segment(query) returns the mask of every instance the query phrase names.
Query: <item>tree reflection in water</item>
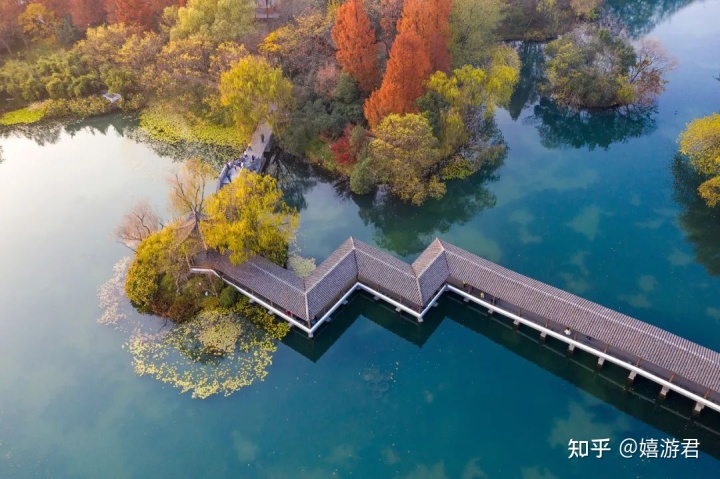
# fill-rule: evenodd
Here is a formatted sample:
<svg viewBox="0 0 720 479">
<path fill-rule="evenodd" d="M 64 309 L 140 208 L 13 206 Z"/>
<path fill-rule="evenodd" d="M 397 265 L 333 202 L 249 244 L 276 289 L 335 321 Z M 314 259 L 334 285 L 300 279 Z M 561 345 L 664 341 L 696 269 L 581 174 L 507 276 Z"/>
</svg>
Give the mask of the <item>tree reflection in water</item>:
<svg viewBox="0 0 720 479">
<path fill-rule="evenodd" d="M 56 122 L 49 122 L 36 125 L 17 125 L 10 128 L 0 127 L 0 139 L 13 137 L 30 139 L 40 146 L 54 144 L 58 142 L 61 134 L 64 130 L 63 125 Z"/>
<path fill-rule="evenodd" d="M 533 108 L 534 114 L 524 121 L 536 125 L 540 136 L 541 144 L 547 148 L 554 149 L 566 146 L 593 149 L 599 146 L 606 150 L 612 143 L 625 142 L 629 139 L 646 135 L 654 131 L 657 127 L 655 117 L 657 110 L 655 105 L 645 106 L 635 105 L 603 110 L 578 110 L 560 106 L 554 101 L 543 97 Z"/>
<path fill-rule="evenodd" d="M 545 58 L 544 57 L 544 43 L 530 42 L 518 42 L 515 47 L 521 61 L 521 66 L 519 80 L 511 97 L 509 102 L 508 109 L 510 115 L 513 120 L 517 120 L 525 106 L 533 104 L 537 102 L 539 98 L 538 88 L 544 77 Z"/>
<path fill-rule="evenodd" d="M 695 252 L 696 261 L 703 265 L 710 275 L 716 276 L 720 275 L 720 207 L 712 208 L 708 207 L 699 195 L 697 189 L 705 179 L 696 173 L 685 159 L 678 155 L 674 158 L 671 168 L 673 179 L 673 198 L 682 209 L 677 221 L 684 232 L 687 240 L 691 243 Z"/>
<path fill-rule="evenodd" d="M 392 251 L 403 257 L 413 256 L 424 250 L 434 237 L 447 233 L 452 226 L 465 224 L 483 210 L 494 207 L 496 203 L 496 196 L 487 188 L 487 184 L 498 180 L 497 170 L 503 163 L 505 155 L 501 155 L 493 164 L 486 164 L 479 172 L 463 180 L 452 180 L 447 183 L 447 193 L 441 200 L 431 199 L 418 207 L 401 201 L 382 189 L 375 195 L 358 196 L 352 195 L 353 199 L 359 207 L 359 215 L 365 224 L 372 224 L 375 228 L 373 239 L 379 247 Z"/>
<path fill-rule="evenodd" d="M 278 182 L 278 186 L 283 192 L 284 200 L 290 207 L 294 207 L 300 212 L 308 207 L 305 197 L 305 193 L 315 186 L 320 178 L 324 176 L 320 173 L 310 164 L 306 161 L 292 157 L 292 156 L 279 150 L 276 150 L 271 154 L 272 158 L 266 168 L 265 172 L 275 178 Z"/>
<path fill-rule="evenodd" d="M 605 13 L 619 18 L 630 34 L 634 38 L 638 38 L 647 34 L 654 29 L 657 24 L 669 17 L 684 7 L 694 2 L 694 0 L 606 0 L 605 7 Z"/>
</svg>

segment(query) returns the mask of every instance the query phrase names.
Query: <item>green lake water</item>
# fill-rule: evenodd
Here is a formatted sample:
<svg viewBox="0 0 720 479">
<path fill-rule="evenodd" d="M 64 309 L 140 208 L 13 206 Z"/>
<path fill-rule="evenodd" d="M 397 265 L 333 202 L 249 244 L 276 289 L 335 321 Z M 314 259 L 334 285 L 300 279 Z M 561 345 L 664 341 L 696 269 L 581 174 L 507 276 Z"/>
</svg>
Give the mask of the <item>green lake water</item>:
<svg viewBox="0 0 720 479">
<path fill-rule="evenodd" d="M 593 359 L 579 353 L 569 359 L 558 344 L 539 345 L 535 337 L 446 296 L 420 328 L 368 297 L 356 295 L 313 343 L 292 334 L 280 345 L 266 379 L 229 396 L 197 401 L 153 379 L 134 375 L 124 332 L 99 324 L 97 288 L 112 276 L 113 265 L 129 251 L 113 239 L 113 227 L 138 199 L 147 198 L 163 210 L 166 200 L 165 176 L 178 165 L 128 136 L 130 121 L 110 116 L 31 139 L 19 135 L 0 139 L 0 266 L 0 478 L 523 478 L 711 478 L 720 476 L 720 431 L 719 416 L 708 413 L 689 421 L 691 404 L 670 394 L 666 402 L 654 402 L 658 387 L 638 380 L 632 392 L 623 390 L 625 373 L 610 366 L 596 373 Z M 410 262 L 436 236 L 510 268 L 651 323 L 720 351 L 720 219 L 694 197 L 695 179 L 676 158 L 676 137 L 690 119 L 716 112 L 720 101 L 720 27 L 720 2 L 615 2 L 609 3 L 630 22 L 633 32 L 657 37 L 679 62 L 654 110 L 573 115 L 534 95 L 537 47 L 525 46 L 523 80 L 510 109 L 499 111 L 496 120 L 510 151 L 502 163 L 462 183 L 449 184 L 447 197 L 414 209 L 379 195 L 375 198 L 349 196 L 345 187 L 308 166 L 287 160 L 270 166 L 301 213 L 299 243 L 302 254 L 321 261 L 351 234 Z M 621 458 L 617 447 L 624 438 L 699 438 L 702 449 L 698 459 Z M 600 458 L 568 459 L 568 440 L 610 438 L 611 451 Z M 391 376 L 380 389 L 368 373 Z M 163 323 L 146 317 L 147 324 L 159 328 Z"/>
</svg>

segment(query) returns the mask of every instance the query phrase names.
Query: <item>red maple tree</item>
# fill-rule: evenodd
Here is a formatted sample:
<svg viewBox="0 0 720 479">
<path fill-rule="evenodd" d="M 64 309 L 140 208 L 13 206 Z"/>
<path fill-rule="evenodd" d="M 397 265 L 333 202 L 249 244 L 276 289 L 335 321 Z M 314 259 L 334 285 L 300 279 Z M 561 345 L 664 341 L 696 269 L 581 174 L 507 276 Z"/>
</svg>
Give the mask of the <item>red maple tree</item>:
<svg viewBox="0 0 720 479">
<path fill-rule="evenodd" d="M 365 104 L 364 111 L 367 121 L 373 129 L 387 114 L 394 113 L 401 114 L 419 111 L 415 102 L 425 91 L 424 84 L 432 72 L 430 60 L 422 39 L 414 29 L 408 29 L 398 34 L 391 48 L 385 74 L 380 88 L 372 93 Z"/>
<path fill-rule="evenodd" d="M 375 31 L 370 24 L 370 20 L 361 0 L 349 0 L 338 9 L 335 23 L 331 31 L 331 35 L 337 49 L 336 57 L 345 72 L 355 79 L 361 91 L 370 91 L 378 84 L 377 45 L 375 37 Z"/>
</svg>

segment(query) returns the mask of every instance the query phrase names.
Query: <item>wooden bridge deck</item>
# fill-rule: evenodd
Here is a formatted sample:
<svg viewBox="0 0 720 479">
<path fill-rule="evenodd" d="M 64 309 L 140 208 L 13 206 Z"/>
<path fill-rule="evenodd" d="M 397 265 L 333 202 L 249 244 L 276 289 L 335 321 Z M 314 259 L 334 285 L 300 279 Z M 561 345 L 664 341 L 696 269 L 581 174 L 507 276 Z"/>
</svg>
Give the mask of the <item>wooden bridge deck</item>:
<svg viewBox="0 0 720 479">
<path fill-rule="evenodd" d="M 513 319 L 517 325 L 523 324 L 568 343 L 571 349 L 580 348 L 600 357 L 600 364 L 607 359 L 697 401 L 699 405 L 720 411 L 720 353 L 709 349 L 659 328 L 517 273 L 437 239 L 411 265 L 350 237 L 304 280 L 263 258 L 255 258 L 238 266 L 232 265 L 225 256 L 213 251 L 204 252 L 194 258 L 193 271 L 216 274 L 241 292 L 312 336 L 324 321 L 328 321 L 333 311 L 356 289 L 363 289 L 423 322 L 423 317 L 443 292 L 450 291 Z"/>
</svg>

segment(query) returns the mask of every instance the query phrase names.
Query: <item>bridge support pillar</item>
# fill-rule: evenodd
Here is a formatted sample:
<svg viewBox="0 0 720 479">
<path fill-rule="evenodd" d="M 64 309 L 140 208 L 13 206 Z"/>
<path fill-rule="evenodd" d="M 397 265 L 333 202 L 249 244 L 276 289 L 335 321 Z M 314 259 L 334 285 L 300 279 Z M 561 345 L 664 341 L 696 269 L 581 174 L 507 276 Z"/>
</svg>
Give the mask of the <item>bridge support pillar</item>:
<svg viewBox="0 0 720 479">
<path fill-rule="evenodd" d="M 548 333 L 544 332 L 545 331 L 541 332 L 540 337 L 541 342 L 544 343 L 546 342 L 547 334 Z"/>
<path fill-rule="evenodd" d="M 513 323 L 514 329 L 518 330 L 520 326 L 520 322 L 518 320 L 514 320 Z"/>
<path fill-rule="evenodd" d="M 669 391 L 669 387 L 665 386 L 663 386 L 659 394 L 659 398 L 665 400 Z"/>
<path fill-rule="evenodd" d="M 569 355 L 572 355 L 574 353 L 575 345 L 573 344 L 569 344 L 568 349 L 567 351 Z"/>
<path fill-rule="evenodd" d="M 631 371 L 627 379 L 627 383 L 630 384 L 632 384 L 637 374 L 635 371 Z"/>
<path fill-rule="evenodd" d="M 701 413 L 705 406 L 699 402 L 695 404 L 693 411 L 693 415 L 697 416 Z"/>
<path fill-rule="evenodd" d="M 598 357 L 597 368 L 597 369 L 601 369 L 603 367 L 605 360 L 605 358 L 601 357 L 599 359 Z"/>
</svg>

